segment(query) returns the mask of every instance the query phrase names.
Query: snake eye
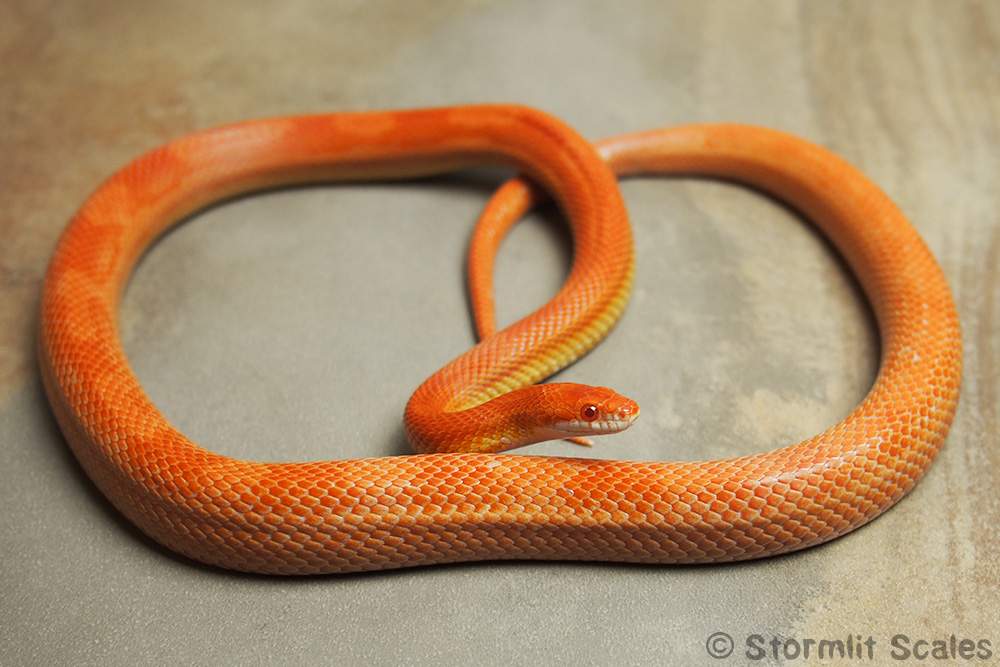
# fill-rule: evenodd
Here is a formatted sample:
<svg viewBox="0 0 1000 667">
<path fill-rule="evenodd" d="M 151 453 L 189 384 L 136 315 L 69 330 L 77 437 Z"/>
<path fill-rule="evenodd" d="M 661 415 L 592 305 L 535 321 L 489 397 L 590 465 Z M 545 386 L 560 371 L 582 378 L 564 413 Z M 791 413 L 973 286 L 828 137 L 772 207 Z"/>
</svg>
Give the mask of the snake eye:
<svg viewBox="0 0 1000 667">
<path fill-rule="evenodd" d="M 589 422 L 594 420 L 598 415 L 598 410 L 597 406 L 591 404 L 583 407 L 581 411 L 581 416 L 584 420 Z"/>
</svg>

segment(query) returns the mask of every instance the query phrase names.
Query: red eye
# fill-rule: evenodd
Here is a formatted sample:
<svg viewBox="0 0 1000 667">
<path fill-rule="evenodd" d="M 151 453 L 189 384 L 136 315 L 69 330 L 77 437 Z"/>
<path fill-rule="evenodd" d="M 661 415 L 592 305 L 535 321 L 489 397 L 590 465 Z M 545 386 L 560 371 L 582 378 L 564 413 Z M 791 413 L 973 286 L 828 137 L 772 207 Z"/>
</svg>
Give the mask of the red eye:
<svg viewBox="0 0 1000 667">
<path fill-rule="evenodd" d="M 597 406 L 593 405 L 587 405 L 581 409 L 581 414 L 582 418 L 587 421 L 592 421 L 597 418 L 599 412 Z"/>
</svg>

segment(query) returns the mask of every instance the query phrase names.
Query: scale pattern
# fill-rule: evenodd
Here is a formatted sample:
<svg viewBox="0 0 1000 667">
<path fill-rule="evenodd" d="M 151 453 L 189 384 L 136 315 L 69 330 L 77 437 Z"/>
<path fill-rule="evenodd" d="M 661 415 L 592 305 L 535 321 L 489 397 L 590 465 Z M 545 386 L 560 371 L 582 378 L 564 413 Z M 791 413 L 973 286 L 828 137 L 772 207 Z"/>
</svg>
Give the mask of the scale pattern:
<svg viewBox="0 0 1000 667">
<path fill-rule="evenodd" d="M 867 522 L 899 500 L 923 475 L 943 442 L 956 408 L 961 368 L 960 332 L 949 288 L 928 249 L 890 200 L 851 166 L 819 147 L 775 131 L 735 125 L 689 126 L 620 137 L 598 145 L 614 171 L 711 174 L 752 184 L 795 205 L 830 237 L 858 275 L 877 316 L 883 343 L 880 373 L 868 396 L 843 422 L 804 442 L 759 455 L 703 462 L 631 462 L 475 453 L 432 453 L 397 457 L 303 463 L 254 463 L 217 455 L 194 444 L 169 424 L 143 392 L 122 351 L 115 323 L 119 295 L 139 254 L 169 225 L 207 204 L 249 190 L 302 181 L 413 177 L 491 161 L 515 164 L 553 195 L 574 229 L 575 261 L 568 282 L 550 303 L 456 358 L 419 388 L 407 408 L 407 429 L 418 448 L 449 451 L 495 434 L 504 417 L 494 406 L 519 392 L 530 401 L 532 385 L 586 353 L 607 333 L 625 305 L 632 278 L 632 238 L 613 173 L 582 138 L 553 118 L 523 107 L 478 107 L 297 117 L 248 122 L 186 136 L 137 159 L 100 186 L 68 226 L 53 257 L 44 286 L 39 344 L 43 382 L 60 426 L 85 471 L 117 508 L 159 543 L 199 561 L 236 570 L 282 574 L 339 573 L 482 559 L 564 559 L 666 563 L 722 562 L 778 554 L 825 542 Z M 493 254 L 507 228 L 538 196 L 522 181 L 507 184 L 487 208 L 473 244 L 471 280 L 481 329 L 492 335 L 489 288 Z"/>
</svg>

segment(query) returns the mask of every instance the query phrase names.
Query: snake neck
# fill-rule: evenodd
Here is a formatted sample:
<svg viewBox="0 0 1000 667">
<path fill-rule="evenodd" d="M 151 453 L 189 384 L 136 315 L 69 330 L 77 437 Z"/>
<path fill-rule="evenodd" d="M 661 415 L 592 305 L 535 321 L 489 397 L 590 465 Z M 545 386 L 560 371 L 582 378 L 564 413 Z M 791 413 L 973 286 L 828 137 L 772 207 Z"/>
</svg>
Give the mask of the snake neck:
<svg viewBox="0 0 1000 667">
<path fill-rule="evenodd" d="M 427 400 L 418 390 L 407 404 L 404 419 L 407 435 L 412 447 L 419 453 L 442 452 L 499 452 L 558 437 L 546 424 L 551 414 L 546 410 L 539 410 L 538 406 L 548 404 L 547 385 L 533 385 L 508 392 L 469 408 L 450 410 L 442 394 L 438 400 Z"/>
</svg>

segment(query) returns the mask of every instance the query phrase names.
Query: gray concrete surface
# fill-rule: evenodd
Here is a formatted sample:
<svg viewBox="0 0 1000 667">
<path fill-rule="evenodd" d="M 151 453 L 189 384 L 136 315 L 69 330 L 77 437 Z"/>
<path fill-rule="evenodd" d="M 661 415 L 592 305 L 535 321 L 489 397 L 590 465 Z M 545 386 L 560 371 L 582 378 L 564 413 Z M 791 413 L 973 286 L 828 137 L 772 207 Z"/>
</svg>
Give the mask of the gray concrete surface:
<svg viewBox="0 0 1000 667">
<path fill-rule="evenodd" d="M 891 637 L 986 639 L 1000 653 L 998 539 L 1000 241 L 1000 5 L 991 2 L 709 3 L 366 3 L 44 3 L 0 3 L 0 323 L 0 661 L 4 664 L 744 664 L 745 637 L 821 638 L 875 637 L 875 664 L 890 662 Z M 360 576 L 293 580 L 233 575 L 180 560 L 147 541 L 115 513 L 81 472 L 59 434 L 40 390 L 32 350 L 38 291 L 47 258 L 65 221 L 99 180 L 141 151 L 187 131 L 240 118 L 313 111 L 424 106 L 476 101 L 517 101 L 555 112 L 590 137 L 690 121 L 735 120 L 783 128 L 833 148 L 871 175 L 908 213 L 943 265 L 960 306 L 966 344 L 966 373 L 958 419 L 941 456 L 914 492 L 876 522 L 836 542 L 788 557 L 730 566 L 664 567 L 538 563 L 473 564 Z M 211 210 L 172 232 L 147 255 L 129 289 L 120 317 L 128 354 L 150 395 L 184 432 L 207 446 L 233 456 L 298 460 L 402 453 L 400 417 L 407 395 L 425 376 L 473 342 L 461 278 L 464 250 L 475 215 L 497 180 L 487 173 L 417 184 L 311 187 L 251 197 Z M 813 434 L 844 416 L 865 393 L 874 376 L 879 342 L 862 297 L 832 249 L 798 218 L 768 199 L 729 184 L 644 178 L 623 184 L 638 243 L 637 289 L 625 318 L 605 344 L 560 377 L 618 387 L 641 401 L 644 416 L 632 430 L 597 447 L 595 456 L 692 460 L 761 451 Z M 547 300 L 564 277 L 571 251 L 558 218 L 543 212 L 517 228 L 499 259 L 500 320 L 507 322 Z M 706 638 L 718 630 L 735 638 L 736 657 L 716 662 L 706 654 Z M 579 454 L 570 444 L 532 447 L 532 453 Z"/>
</svg>

